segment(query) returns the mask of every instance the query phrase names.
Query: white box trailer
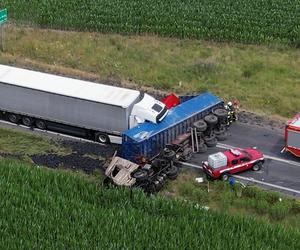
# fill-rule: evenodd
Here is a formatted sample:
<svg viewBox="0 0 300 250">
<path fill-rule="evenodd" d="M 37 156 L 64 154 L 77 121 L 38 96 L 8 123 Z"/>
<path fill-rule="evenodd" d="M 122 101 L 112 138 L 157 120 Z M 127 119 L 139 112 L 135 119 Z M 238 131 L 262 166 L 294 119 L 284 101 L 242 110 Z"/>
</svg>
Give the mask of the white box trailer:
<svg viewBox="0 0 300 250">
<path fill-rule="evenodd" d="M 142 122 L 146 120 L 157 122 L 161 121 L 167 114 L 167 110 L 164 104 L 145 94 L 144 97 L 139 91 L 89 82 L 55 75 L 2 65 L 0 65 L 0 110 L 9 121 L 16 123 L 22 123 L 27 126 L 35 126 L 41 129 L 52 128 L 56 128 L 64 132 L 69 132 L 102 142 L 109 142 L 109 136 L 120 136 L 123 131 L 135 126 L 138 122 Z"/>
</svg>

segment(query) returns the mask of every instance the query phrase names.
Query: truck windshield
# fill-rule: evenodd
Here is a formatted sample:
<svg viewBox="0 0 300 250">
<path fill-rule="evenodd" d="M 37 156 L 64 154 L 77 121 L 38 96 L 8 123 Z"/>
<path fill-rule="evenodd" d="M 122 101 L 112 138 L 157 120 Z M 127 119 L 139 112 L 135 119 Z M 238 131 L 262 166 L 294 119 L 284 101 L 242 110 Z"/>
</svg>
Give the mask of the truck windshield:
<svg viewBox="0 0 300 250">
<path fill-rule="evenodd" d="M 154 104 L 152 107 L 153 110 L 159 113 L 163 108 L 159 105 L 158 104 Z"/>
</svg>

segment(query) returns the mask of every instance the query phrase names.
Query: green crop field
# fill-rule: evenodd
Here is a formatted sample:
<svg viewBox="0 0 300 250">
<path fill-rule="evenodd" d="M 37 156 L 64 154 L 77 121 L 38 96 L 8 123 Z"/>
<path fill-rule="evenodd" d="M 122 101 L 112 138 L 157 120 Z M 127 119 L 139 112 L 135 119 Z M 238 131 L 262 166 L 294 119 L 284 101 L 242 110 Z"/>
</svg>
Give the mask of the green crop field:
<svg viewBox="0 0 300 250">
<path fill-rule="evenodd" d="M 53 171 L 26 165 L 22 163 L 4 160 L 0 160 L 0 232 L 1 236 L 0 243 L 1 249 L 139 249 L 284 249 L 300 249 L 300 230 L 273 225 L 269 225 L 250 218 L 233 217 L 228 215 L 202 210 L 189 203 L 170 200 L 160 197 L 146 197 L 142 192 L 134 191 L 131 199 L 130 190 L 118 189 L 103 189 L 96 183 L 81 176 L 60 171 Z"/>
<path fill-rule="evenodd" d="M 70 29 L 133 34 L 149 33 L 167 36 L 186 38 L 207 39 L 217 41 L 233 41 L 246 43 L 279 42 L 300 46 L 300 2 L 288 0 L 174 0 L 159 0 L 155 1 L 145 0 L 85 0 L 80 2 L 68 0 L 49 0 L 45 1 L 35 0 L 1 0 L 0 7 L 8 7 L 9 14 L 14 20 L 46 27 L 62 29 Z"/>
</svg>

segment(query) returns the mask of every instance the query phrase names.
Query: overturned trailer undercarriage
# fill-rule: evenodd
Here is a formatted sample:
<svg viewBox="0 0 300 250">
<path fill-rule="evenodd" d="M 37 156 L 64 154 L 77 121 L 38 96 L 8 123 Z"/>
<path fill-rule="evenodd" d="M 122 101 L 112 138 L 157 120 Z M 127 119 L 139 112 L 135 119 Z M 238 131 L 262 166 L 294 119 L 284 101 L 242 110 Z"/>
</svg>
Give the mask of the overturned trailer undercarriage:
<svg viewBox="0 0 300 250">
<path fill-rule="evenodd" d="M 107 168 L 105 172 L 106 177 L 104 181 L 105 186 L 110 184 L 120 186 L 135 187 L 142 188 L 145 192 L 150 193 L 154 193 L 160 191 L 168 179 L 172 180 L 176 179 L 179 173 L 179 165 L 175 158 L 175 152 L 171 150 L 165 149 L 160 155 L 151 162 L 146 163 L 142 165 L 139 165 L 130 161 L 117 156 L 114 156 L 112 160 Z"/>
</svg>

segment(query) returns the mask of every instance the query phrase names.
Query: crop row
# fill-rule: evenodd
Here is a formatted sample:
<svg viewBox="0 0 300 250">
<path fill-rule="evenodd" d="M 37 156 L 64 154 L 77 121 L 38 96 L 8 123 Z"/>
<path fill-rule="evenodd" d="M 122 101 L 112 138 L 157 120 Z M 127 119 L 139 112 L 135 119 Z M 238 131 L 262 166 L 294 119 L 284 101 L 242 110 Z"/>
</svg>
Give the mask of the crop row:
<svg viewBox="0 0 300 250">
<path fill-rule="evenodd" d="M 14 20 L 50 28 L 84 30 L 104 32 L 115 32 L 129 34 L 136 34 L 149 33 L 172 37 L 204 39 L 219 41 L 233 41 L 247 43 L 257 43 L 280 42 L 300 46 L 300 2 L 289 0 L 192 0 L 159 0 L 155 1 L 147 0 L 86 0 L 82 1 L 62 0 L 49 0 L 45 1 L 35 0 L 1 0 L 0 7 L 8 9 L 9 13 Z"/>
<path fill-rule="evenodd" d="M 294 229 L 289 229 L 274 225 L 270 225 L 248 218 L 241 218 L 197 209 L 193 204 L 181 202 L 160 197 L 145 197 L 145 193 L 134 191 L 132 197 L 129 190 L 123 189 L 104 189 L 78 175 L 62 172 L 56 172 L 19 163 L 0 159 L 0 194 L 1 198 L 0 211 L 0 249 L 32 249 L 36 248 L 49 249 L 251 249 L 283 249 L 287 246 L 291 249 L 300 249 L 300 232 Z"/>
</svg>

